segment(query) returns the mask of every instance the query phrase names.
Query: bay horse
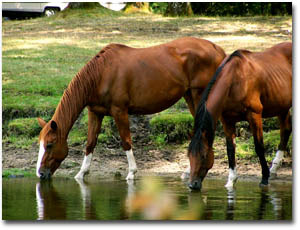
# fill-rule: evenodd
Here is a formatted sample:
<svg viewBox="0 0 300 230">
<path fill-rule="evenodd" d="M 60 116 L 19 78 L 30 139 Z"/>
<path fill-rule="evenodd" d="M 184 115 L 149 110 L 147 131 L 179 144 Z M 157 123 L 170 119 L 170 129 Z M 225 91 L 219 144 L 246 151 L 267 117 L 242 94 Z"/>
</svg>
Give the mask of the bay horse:
<svg viewBox="0 0 300 230">
<path fill-rule="evenodd" d="M 245 50 L 237 50 L 224 60 L 217 70 L 204 92 L 196 112 L 194 123 L 194 135 L 190 143 L 188 153 L 191 169 L 189 185 L 190 189 L 201 189 L 202 182 L 210 168 L 212 168 L 214 161 L 214 156 L 212 148 L 217 121 L 221 120 L 226 138 L 227 151 L 229 166 L 229 172 L 228 181 L 225 187 L 232 188 L 237 179 L 235 156 L 235 126 L 238 121 L 248 121 L 254 138 L 255 150 L 258 156 L 262 170 L 262 179 L 260 185 L 268 185 L 268 181 L 270 173 L 276 173 L 287 147 L 287 143 L 292 130 L 291 116 L 289 111 L 292 106 L 292 42 L 285 42 L 276 45 L 262 52 L 252 52 Z M 273 117 L 278 116 L 280 123 L 280 143 L 270 171 L 265 158 L 264 153 L 262 118 Z"/>
<path fill-rule="evenodd" d="M 129 167 L 128 180 L 134 179 L 137 168 L 132 149 L 132 142 L 130 133 L 128 115 L 133 114 L 151 114 L 159 112 L 168 108 L 178 101 L 181 97 L 185 98 L 191 113 L 194 115 L 202 93 L 214 72 L 226 56 L 222 48 L 206 40 L 190 37 L 185 37 L 163 44 L 147 48 L 133 48 L 119 44 L 111 44 L 105 47 L 82 68 L 71 81 L 64 93 L 51 119 L 48 123 L 38 117 L 39 124 L 42 128 L 39 137 L 39 151 L 36 171 L 36 175 L 42 179 L 50 178 L 68 154 L 67 138 L 70 130 L 84 108 L 88 107 L 88 132 L 86 150 L 81 168 L 75 178 L 82 179 L 89 170 L 93 151 L 96 145 L 102 122 L 104 116 L 113 116 L 120 135 L 123 148 L 127 156 Z"/>
</svg>

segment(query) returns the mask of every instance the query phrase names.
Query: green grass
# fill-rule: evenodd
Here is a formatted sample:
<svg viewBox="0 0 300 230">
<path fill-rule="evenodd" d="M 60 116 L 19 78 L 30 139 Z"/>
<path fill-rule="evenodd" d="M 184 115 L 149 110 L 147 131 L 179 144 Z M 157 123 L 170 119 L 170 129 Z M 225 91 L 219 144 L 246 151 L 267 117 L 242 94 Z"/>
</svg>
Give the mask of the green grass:
<svg viewBox="0 0 300 230">
<path fill-rule="evenodd" d="M 30 117 L 42 115 L 50 115 L 54 110 L 64 90 L 72 78 L 102 47 L 112 42 L 125 44 L 137 47 L 145 47 L 169 41 L 181 36 L 197 36 L 212 40 L 223 47 L 228 53 L 238 48 L 249 48 L 262 49 L 280 41 L 292 39 L 289 35 L 282 35 L 279 39 L 277 34 L 282 34 L 286 27 L 291 29 L 291 17 L 262 17 L 240 18 L 235 19 L 223 17 L 188 17 L 171 18 L 153 14 L 128 14 L 121 12 L 113 12 L 100 7 L 93 9 L 80 9 L 64 11 L 51 18 L 44 17 L 29 20 L 3 21 L 3 35 L 2 52 L 3 58 L 2 69 L 3 116 L 5 120 L 18 117 Z M 240 30 L 243 30 L 243 35 L 250 36 L 246 41 L 237 39 Z M 270 29 L 274 34 L 267 34 Z M 253 35 L 253 31 L 258 34 Z M 219 33 L 215 31 L 224 31 Z"/>
<path fill-rule="evenodd" d="M 191 114 L 186 112 L 181 113 L 175 112 L 173 113 L 161 113 L 156 115 L 151 118 L 150 123 L 151 132 L 153 136 L 152 138 L 156 143 L 160 144 L 165 142 L 168 143 L 173 142 L 177 142 L 179 143 L 183 141 L 188 139 L 189 135 L 189 133 L 192 129 L 193 125 L 193 118 Z"/>
<path fill-rule="evenodd" d="M 25 170 L 17 168 L 9 168 L 11 169 L 6 169 L 2 170 L 2 177 L 5 178 L 22 177 L 33 177 L 35 176 L 35 172 L 32 168 L 32 170 Z"/>
<path fill-rule="evenodd" d="M 37 119 L 33 118 L 17 118 L 19 119 L 15 119 L 9 122 L 7 129 L 7 135 L 22 135 L 30 137 L 34 137 L 38 135 L 41 128 L 40 127 L 38 124 Z"/>
</svg>

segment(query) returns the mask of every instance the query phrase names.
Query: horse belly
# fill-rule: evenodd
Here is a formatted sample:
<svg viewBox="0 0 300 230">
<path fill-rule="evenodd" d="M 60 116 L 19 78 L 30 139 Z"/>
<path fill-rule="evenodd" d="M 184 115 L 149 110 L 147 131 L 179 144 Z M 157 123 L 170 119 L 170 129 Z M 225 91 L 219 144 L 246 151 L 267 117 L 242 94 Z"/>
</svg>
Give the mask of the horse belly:
<svg viewBox="0 0 300 230">
<path fill-rule="evenodd" d="M 155 113 L 160 112 L 170 107 L 176 103 L 183 95 L 185 91 L 182 87 L 176 87 L 171 90 L 165 90 L 157 91 L 153 90 L 153 91 L 149 90 L 146 92 L 140 92 L 135 94 L 134 97 L 130 98 L 130 102 L 129 111 L 130 114 L 151 114 Z"/>
<path fill-rule="evenodd" d="M 281 114 L 286 113 L 292 106 L 292 104 L 285 103 L 287 104 L 282 104 L 270 105 L 264 106 L 262 114 L 262 117 L 265 118 L 277 116 Z"/>
<path fill-rule="evenodd" d="M 263 110 L 262 115 L 264 117 L 270 117 L 277 116 L 288 111 L 292 106 L 292 89 L 290 89 L 286 87 L 286 88 L 277 91 L 273 93 L 269 93 L 268 96 L 264 97 L 261 98 L 261 102 L 263 106 Z"/>
</svg>

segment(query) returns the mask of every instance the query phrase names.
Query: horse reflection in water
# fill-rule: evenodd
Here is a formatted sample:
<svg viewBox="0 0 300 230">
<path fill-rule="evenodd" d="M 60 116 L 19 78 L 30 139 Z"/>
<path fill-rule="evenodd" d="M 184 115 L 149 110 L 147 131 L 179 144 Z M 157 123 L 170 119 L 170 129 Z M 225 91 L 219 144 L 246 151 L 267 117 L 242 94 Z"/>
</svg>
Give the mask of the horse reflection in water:
<svg viewBox="0 0 300 230">
<path fill-rule="evenodd" d="M 36 185 L 36 196 L 37 208 L 38 220 L 63 220 L 67 219 L 67 209 L 68 205 L 67 204 L 66 199 L 64 199 L 63 195 L 59 194 L 53 185 L 51 179 L 46 181 L 38 182 Z M 82 208 L 83 206 L 82 213 L 83 215 L 81 219 L 90 220 L 96 220 L 97 218 L 96 211 L 92 203 L 91 195 L 91 191 L 87 183 L 82 181 L 83 180 L 78 180 L 77 182 L 80 188 L 80 196 L 82 199 Z"/>
<path fill-rule="evenodd" d="M 183 191 L 174 193 L 169 186 L 164 186 L 164 182 L 157 179 L 143 178 L 141 183 L 138 187 L 133 180 L 131 183 L 125 183 L 121 181 L 116 181 L 117 184 L 127 187 L 127 193 L 125 192 L 124 196 L 110 196 L 109 206 L 103 208 L 104 204 L 95 202 L 100 195 L 106 196 L 112 192 L 106 189 L 101 191 L 99 195 L 99 190 L 92 190 L 93 183 L 91 184 L 83 180 L 69 181 L 65 184 L 68 189 L 71 184 L 73 195 L 68 194 L 60 185 L 55 188 L 51 181 L 41 182 L 36 183 L 36 196 L 38 220 L 60 220 L 64 219 L 101 220 L 117 219 L 121 220 L 126 219 L 171 220 L 213 220 L 218 214 L 220 219 L 228 220 L 241 219 L 241 215 L 247 215 L 247 220 L 251 219 L 256 220 L 265 219 L 266 215 L 271 213 L 278 219 L 285 219 L 284 214 L 284 210 L 281 192 L 274 188 L 266 188 L 256 191 L 253 195 L 258 202 L 253 203 L 254 207 L 250 212 L 241 210 L 245 205 L 245 196 L 238 196 L 235 189 L 225 191 L 216 196 L 215 192 L 205 191 L 204 193 Z M 273 210 L 266 208 L 272 206 Z M 103 202 L 107 197 L 103 197 Z M 247 202 L 252 199 L 247 198 Z M 116 203 L 120 205 L 112 206 Z M 114 185 L 111 189 L 115 190 Z M 115 211 L 114 215 L 110 214 Z M 61 191 L 57 191 L 60 187 Z"/>
<path fill-rule="evenodd" d="M 282 198 L 278 196 L 280 194 L 271 188 L 265 187 L 261 187 L 259 192 L 255 194 L 255 196 L 259 195 L 259 201 L 257 207 L 257 211 L 252 213 L 248 213 L 248 217 L 251 217 L 248 219 L 257 220 L 264 220 L 266 219 L 267 211 L 267 205 L 271 204 L 273 208 L 273 212 L 276 220 L 284 220 L 282 202 Z M 239 213 L 238 214 L 239 210 L 236 210 L 237 202 L 239 202 L 237 197 L 236 190 L 236 189 L 232 187 L 233 188 L 227 188 L 227 196 L 226 215 L 225 219 L 228 220 L 233 220 L 238 217 Z M 236 216 L 235 212 L 237 212 Z"/>
<path fill-rule="evenodd" d="M 60 195 L 58 194 L 51 181 L 41 181 L 43 182 L 38 182 L 36 185 L 36 196 L 37 208 L 38 220 L 65 220 L 67 217 L 66 212 L 67 214 L 67 206 L 63 199 L 60 199 Z"/>
<path fill-rule="evenodd" d="M 141 190 L 137 191 L 137 187 L 133 181 L 127 183 L 127 194 L 124 199 L 118 198 L 123 205 L 120 206 L 119 215 L 119 220 L 136 218 L 136 213 L 141 219 L 156 220 L 180 219 L 183 220 L 196 220 L 202 218 L 204 203 L 201 195 L 193 193 L 187 193 L 188 211 L 184 211 L 180 208 L 177 197 L 169 192 L 166 188 L 160 186 L 158 180 L 152 180 L 151 178 L 147 178 L 142 184 Z M 52 180 L 40 182 L 36 183 L 36 196 L 38 220 L 60 220 L 69 218 L 67 214 L 71 215 L 70 206 L 74 209 L 73 205 L 69 204 L 75 202 L 68 199 L 64 193 L 59 193 L 53 185 Z M 82 208 L 76 211 L 77 216 L 73 219 L 96 220 L 104 219 L 95 206 L 95 202 L 93 202 L 93 196 L 90 184 L 84 180 L 76 180 L 79 190 L 78 194 L 81 198 Z M 78 196 L 73 197 L 78 200 Z M 114 206 L 110 208 L 114 211 Z M 99 196 L 98 192 L 95 196 Z"/>
</svg>

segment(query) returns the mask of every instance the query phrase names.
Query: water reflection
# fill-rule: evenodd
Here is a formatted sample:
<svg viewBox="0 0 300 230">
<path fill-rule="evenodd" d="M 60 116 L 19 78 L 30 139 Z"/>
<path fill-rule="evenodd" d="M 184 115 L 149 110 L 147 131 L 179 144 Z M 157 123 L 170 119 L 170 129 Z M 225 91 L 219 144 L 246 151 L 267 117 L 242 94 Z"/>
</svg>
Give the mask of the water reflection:
<svg viewBox="0 0 300 230">
<path fill-rule="evenodd" d="M 95 209 L 92 202 L 91 195 L 91 190 L 89 185 L 86 181 L 78 179 L 75 179 L 80 188 L 80 191 L 82 203 L 84 218 L 84 219 L 89 220 L 93 220 L 97 219 L 97 216 L 95 214 Z"/>
<path fill-rule="evenodd" d="M 226 220 L 234 220 L 234 210 L 236 199 L 236 193 L 235 188 L 230 187 L 232 188 L 227 188 L 227 201 L 226 216 Z"/>
<path fill-rule="evenodd" d="M 57 219 L 66 219 L 66 206 L 63 199 L 62 200 L 56 191 L 56 190 L 53 186 L 52 181 L 41 181 L 36 184 L 36 194 L 37 208 L 38 220 Z"/>
<path fill-rule="evenodd" d="M 175 180 L 169 181 L 148 177 L 128 184 L 124 181 L 116 181 L 107 183 L 95 182 L 89 182 L 81 180 L 74 181 L 70 180 L 53 185 L 53 181 L 42 181 L 36 183 L 36 203 L 38 220 L 57 219 L 81 219 L 90 220 L 137 219 L 160 220 L 235 220 L 292 219 L 292 214 L 291 204 L 292 202 L 291 191 L 283 192 L 276 187 L 271 186 L 268 188 L 262 189 L 249 187 L 242 185 L 240 187 L 227 190 L 223 187 L 223 183 L 208 183 L 202 192 L 190 192 L 185 185 Z"/>
</svg>

